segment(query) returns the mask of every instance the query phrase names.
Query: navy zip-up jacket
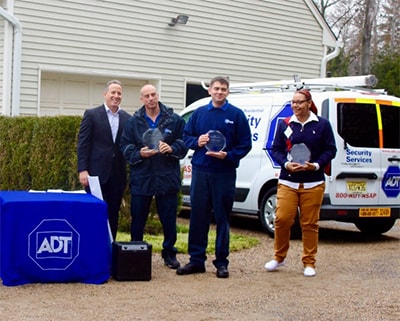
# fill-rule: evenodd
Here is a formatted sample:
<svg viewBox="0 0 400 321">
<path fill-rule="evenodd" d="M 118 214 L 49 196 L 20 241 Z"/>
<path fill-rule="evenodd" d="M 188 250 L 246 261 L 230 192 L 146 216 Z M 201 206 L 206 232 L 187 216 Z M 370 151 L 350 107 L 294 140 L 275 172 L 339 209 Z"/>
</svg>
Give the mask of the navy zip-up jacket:
<svg viewBox="0 0 400 321">
<path fill-rule="evenodd" d="M 163 154 L 159 153 L 150 158 L 140 158 L 140 149 L 144 147 L 142 140 L 143 133 L 150 128 L 145 116 L 145 107 L 143 106 L 130 117 L 126 123 L 121 139 L 120 148 L 125 158 L 130 166 L 130 191 L 132 195 L 162 195 L 179 192 L 181 185 L 181 173 L 179 160 L 185 157 L 188 150 L 183 141 L 182 136 L 185 123 L 183 119 L 173 111 L 173 109 L 159 102 L 160 110 L 160 117 L 157 128 L 160 130 L 164 137 L 163 141 L 170 145 L 172 149 L 172 154 Z"/>
<path fill-rule="evenodd" d="M 313 120 L 308 122 L 303 126 L 299 123 L 291 120 L 287 125 L 283 119 L 279 122 L 276 134 L 272 146 L 272 154 L 276 162 L 281 166 L 280 179 L 301 183 L 310 182 L 325 181 L 324 169 L 335 156 L 337 151 L 333 132 L 330 124 L 328 120 L 322 117 L 316 116 L 319 121 Z M 315 171 L 307 171 L 291 173 L 285 169 L 285 163 L 288 162 L 288 144 L 287 139 L 290 140 L 291 145 L 303 143 L 307 146 L 311 153 L 310 163 L 319 163 L 319 169 Z M 287 130 L 289 126 L 291 130 Z M 286 136 L 290 133 L 289 137 Z"/>
</svg>

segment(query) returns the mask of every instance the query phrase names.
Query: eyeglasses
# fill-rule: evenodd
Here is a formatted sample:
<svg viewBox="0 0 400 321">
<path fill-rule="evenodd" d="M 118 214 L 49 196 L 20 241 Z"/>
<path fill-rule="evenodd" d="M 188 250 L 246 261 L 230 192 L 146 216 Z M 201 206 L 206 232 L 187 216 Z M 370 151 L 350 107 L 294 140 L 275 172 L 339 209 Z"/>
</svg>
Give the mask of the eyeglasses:
<svg viewBox="0 0 400 321">
<path fill-rule="evenodd" d="M 294 105 L 295 104 L 300 105 L 305 102 L 310 100 L 307 99 L 305 100 L 303 100 L 291 101 L 291 104 Z"/>
</svg>

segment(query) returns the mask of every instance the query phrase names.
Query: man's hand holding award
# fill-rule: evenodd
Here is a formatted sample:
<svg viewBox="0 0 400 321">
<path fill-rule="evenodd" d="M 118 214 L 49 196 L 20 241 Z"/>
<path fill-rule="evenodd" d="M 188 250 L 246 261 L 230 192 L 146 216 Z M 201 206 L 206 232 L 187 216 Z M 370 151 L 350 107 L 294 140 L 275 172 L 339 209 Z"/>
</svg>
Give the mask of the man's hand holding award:
<svg viewBox="0 0 400 321">
<path fill-rule="evenodd" d="M 150 128 L 143 133 L 142 137 L 142 141 L 144 146 L 141 150 L 141 156 L 145 158 L 151 157 L 159 152 L 159 147 L 160 143 L 163 139 L 163 136 L 161 132 L 158 128 Z"/>
<path fill-rule="evenodd" d="M 204 145 L 207 150 L 206 155 L 214 157 L 221 159 L 223 159 L 226 157 L 227 153 L 223 150 L 226 146 L 226 139 L 225 137 L 220 131 L 216 130 L 209 130 L 207 134 L 208 136 L 208 142 Z"/>
</svg>

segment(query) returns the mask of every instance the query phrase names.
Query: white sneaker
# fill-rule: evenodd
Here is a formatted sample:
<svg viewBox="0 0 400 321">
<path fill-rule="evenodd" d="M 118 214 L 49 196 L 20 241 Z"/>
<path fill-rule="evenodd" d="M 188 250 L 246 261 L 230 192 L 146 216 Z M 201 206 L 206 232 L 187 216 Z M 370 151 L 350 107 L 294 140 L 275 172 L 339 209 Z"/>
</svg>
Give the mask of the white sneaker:
<svg viewBox="0 0 400 321">
<path fill-rule="evenodd" d="M 312 277 L 316 275 L 316 273 L 315 269 L 309 266 L 307 266 L 304 270 L 304 276 L 307 277 Z"/>
<path fill-rule="evenodd" d="M 269 272 L 271 272 L 277 270 L 277 268 L 281 267 L 285 265 L 285 261 L 279 262 L 276 260 L 271 260 L 265 264 L 265 269 Z"/>
</svg>

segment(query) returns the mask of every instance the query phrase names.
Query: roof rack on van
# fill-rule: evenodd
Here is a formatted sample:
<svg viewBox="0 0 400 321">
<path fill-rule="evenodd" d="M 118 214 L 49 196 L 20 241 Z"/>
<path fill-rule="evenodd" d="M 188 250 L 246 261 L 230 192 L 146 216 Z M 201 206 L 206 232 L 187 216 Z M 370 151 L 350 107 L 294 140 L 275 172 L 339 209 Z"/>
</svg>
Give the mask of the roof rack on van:
<svg viewBox="0 0 400 321">
<path fill-rule="evenodd" d="M 339 89 L 377 91 L 372 89 L 377 83 L 377 78 L 373 75 L 338 77 L 307 79 L 302 80 L 296 75 L 294 75 L 294 80 L 288 80 L 274 81 L 262 82 L 246 83 L 230 84 L 230 92 L 255 92 L 274 91 L 297 90 L 303 88 L 318 90 Z"/>
</svg>

